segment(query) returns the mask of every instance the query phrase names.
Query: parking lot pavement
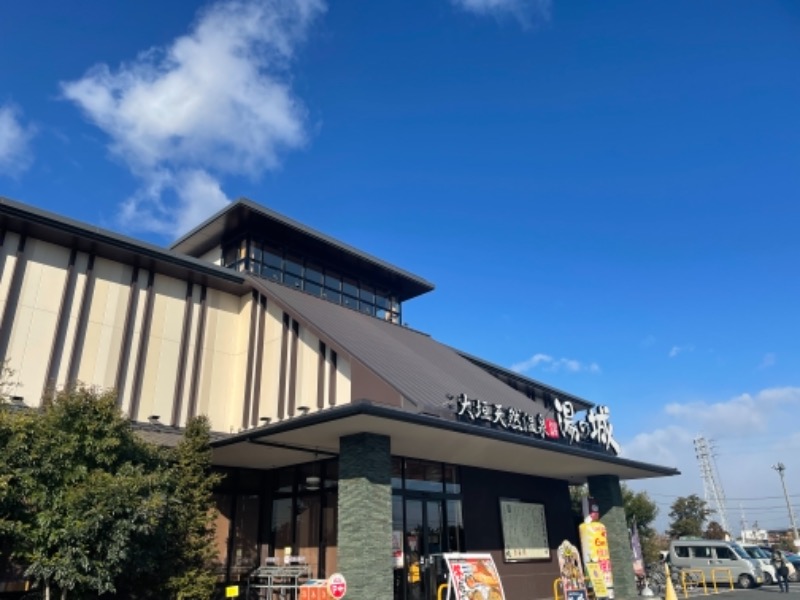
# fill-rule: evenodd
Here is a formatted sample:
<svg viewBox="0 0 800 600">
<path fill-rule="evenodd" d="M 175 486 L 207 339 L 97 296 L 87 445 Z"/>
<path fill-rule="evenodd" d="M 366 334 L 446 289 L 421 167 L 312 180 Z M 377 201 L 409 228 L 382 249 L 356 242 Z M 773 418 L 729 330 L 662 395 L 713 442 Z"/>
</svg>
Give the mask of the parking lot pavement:
<svg viewBox="0 0 800 600">
<path fill-rule="evenodd" d="M 794 598 L 800 597 L 800 583 L 790 583 L 789 594 L 782 594 L 777 585 L 764 586 L 753 589 L 735 589 L 721 588 L 719 592 L 715 594 L 710 588 L 708 596 L 703 593 L 702 588 L 698 591 L 691 591 L 689 594 L 689 600 L 700 600 L 706 598 L 710 600 L 716 597 L 722 597 L 728 600 L 779 600 L 783 597 Z M 677 592 L 677 600 L 684 600 L 685 596 L 679 588 Z"/>
</svg>

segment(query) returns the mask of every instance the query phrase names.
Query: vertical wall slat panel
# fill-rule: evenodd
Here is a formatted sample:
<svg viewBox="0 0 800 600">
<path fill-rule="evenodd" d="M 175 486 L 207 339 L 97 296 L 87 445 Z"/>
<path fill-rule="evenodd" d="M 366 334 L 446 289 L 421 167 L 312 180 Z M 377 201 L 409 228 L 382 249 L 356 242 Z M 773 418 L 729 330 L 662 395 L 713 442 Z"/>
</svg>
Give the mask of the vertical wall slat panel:
<svg viewBox="0 0 800 600">
<path fill-rule="evenodd" d="M 189 339 L 191 335 L 191 329 L 193 314 L 193 282 L 187 282 L 186 294 L 183 325 L 181 336 L 178 364 L 178 370 L 175 383 L 175 391 L 173 399 L 173 408 L 171 422 L 172 426 L 178 426 L 180 422 L 183 401 L 184 389 L 184 383 L 186 372 Z"/>
<path fill-rule="evenodd" d="M 188 419 L 194 417 L 197 413 L 198 397 L 201 374 L 203 350 L 207 312 L 207 287 L 202 285 L 200 300 L 200 311 L 197 328 L 197 338 L 193 360 L 193 370 L 189 401 Z"/>
<path fill-rule="evenodd" d="M 67 376 L 67 384 L 70 386 L 76 384 L 85 339 L 95 282 L 94 264 L 95 256 L 93 251 L 89 256 L 86 275 L 86 280 L 78 319 L 78 323 L 74 339 Z"/>
<path fill-rule="evenodd" d="M 57 327 L 48 362 L 43 397 L 54 390 L 56 386 L 63 356 L 68 326 L 74 300 L 77 280 L 77 270 L 76 266 L 77 256 L 77 249 L 73 248 L 71 251 L 68 266 L 67 281 L 63 291 L 57 321 Z"/>
<path fill-rule="evenodd" d="M 142 384 L 146 363 L 148 342 L 149 340 L 155 294 L 154 282 L 155 278 L 155 272 L 150 270 L 147 283 L 146 294 L 147 294 L 142 324 L 142 328 L 137 355 L 129 414 L 131 419 L 136 420 L 138 416 L 138 410 L 140 405 Z"/>
<path fill-rule="evenodd" d="M 0 324 L 0 361 L 4 361 L 8 360 L 7 352 L 12 330 L 14 318 L 16 314 L 27 261 L 25 254 L 25 248 L 27 237 L 23 232 L 19 237 L 19 241 L 16 253 L 16 262 L 12 276 L 7 300 L 3 311 L 2 320 Z"/>
</svg>

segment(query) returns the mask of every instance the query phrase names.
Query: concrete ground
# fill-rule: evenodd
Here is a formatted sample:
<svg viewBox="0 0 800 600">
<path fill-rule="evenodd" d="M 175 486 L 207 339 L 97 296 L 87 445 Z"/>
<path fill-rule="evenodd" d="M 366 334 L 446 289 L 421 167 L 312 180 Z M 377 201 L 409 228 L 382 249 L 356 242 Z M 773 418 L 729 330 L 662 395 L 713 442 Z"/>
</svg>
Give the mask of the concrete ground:
<svg viewBox="0 0 800 600">
<path fill-rule="evenodd" d="M 716 595 L 710 587 L 708 596 L 704 595 L 702 590 L 689 592 L 689 600 L 695 600 L 719 598 L 719 600 L 779 600 L 784 597 L 791 598 L 796 598 L 800 597 L 800 583 L 789 583 L 789 594 L 782 594 L 777 585 L 762 586 L 758 588 L 749 589 L 745 590 L 736 588 L 732 590 L 728 588 L 721 589 Z M 685 596 L 679 588 L 677 591 L 677 600 L 685 600 Z"/>
</svg>

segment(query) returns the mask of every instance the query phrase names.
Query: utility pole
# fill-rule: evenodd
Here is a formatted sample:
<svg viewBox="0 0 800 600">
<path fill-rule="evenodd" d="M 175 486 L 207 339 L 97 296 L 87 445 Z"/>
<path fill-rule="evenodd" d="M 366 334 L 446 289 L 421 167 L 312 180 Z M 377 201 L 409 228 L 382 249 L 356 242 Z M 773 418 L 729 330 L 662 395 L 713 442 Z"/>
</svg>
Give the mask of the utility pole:
<svg viewBox="0 0 800 600">
<path fill-rule="evenodd" d="M 792 507 L 787 490 L 784 477 L 785 467 L 783 463 L 779 462 L 771 468 L 778 472 L 780 477 L 785 498 L 788 510 L 793 534 L 793 543 L 797 548 L 798 540 L 798 532 Z"/>
</svg>

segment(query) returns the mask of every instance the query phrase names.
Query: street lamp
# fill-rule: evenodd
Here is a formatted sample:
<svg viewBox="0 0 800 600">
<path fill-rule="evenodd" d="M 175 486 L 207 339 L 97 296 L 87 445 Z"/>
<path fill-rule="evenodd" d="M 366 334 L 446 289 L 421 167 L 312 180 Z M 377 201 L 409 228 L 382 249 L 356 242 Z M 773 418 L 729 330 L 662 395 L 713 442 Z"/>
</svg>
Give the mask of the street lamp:
<svg viewBox="0 0 800 600">
<path fill-rule="evenodd" d="M 793 544 L 797 547 L 800 542 L 800 538 L 798 536 L 798 532 L 792 507 L 786 487 L 784 477 L 785 467 L 783 463 L 780 462 L 771 467 L 778 472 L 780 477 L 788 510 L 793 533 Z"/>
</svg>

